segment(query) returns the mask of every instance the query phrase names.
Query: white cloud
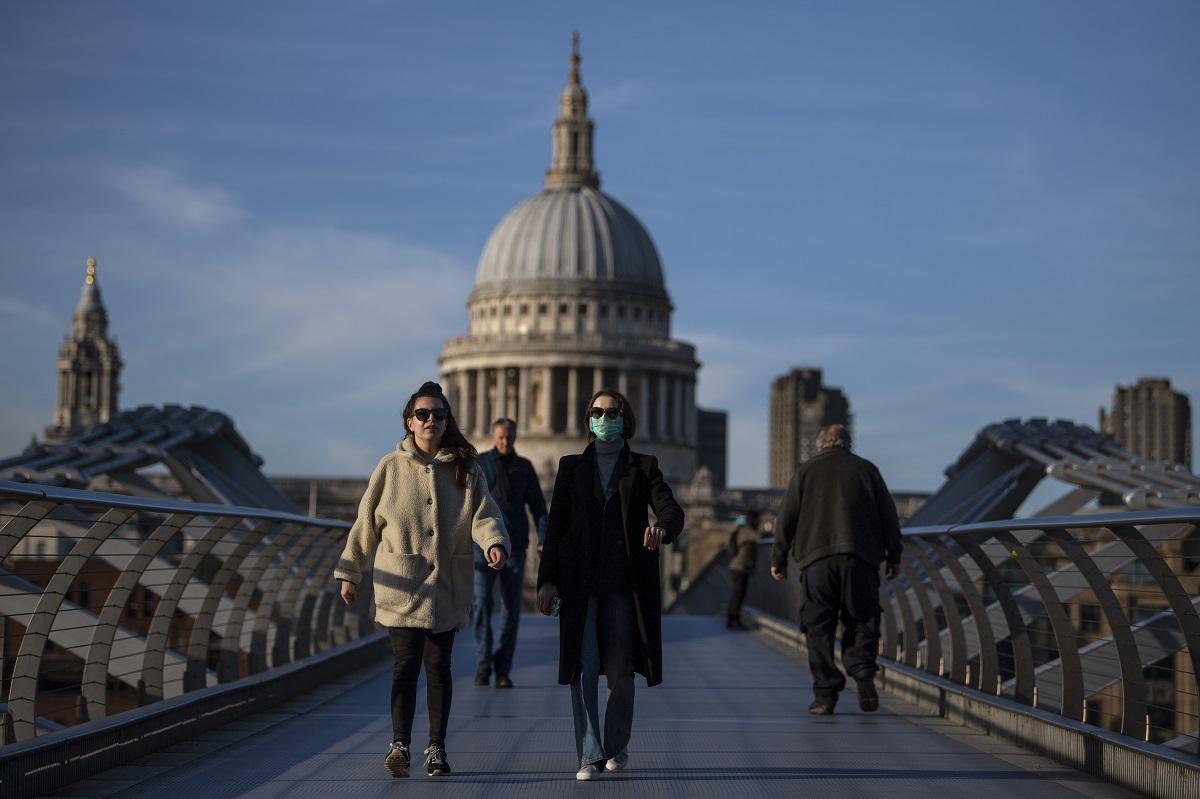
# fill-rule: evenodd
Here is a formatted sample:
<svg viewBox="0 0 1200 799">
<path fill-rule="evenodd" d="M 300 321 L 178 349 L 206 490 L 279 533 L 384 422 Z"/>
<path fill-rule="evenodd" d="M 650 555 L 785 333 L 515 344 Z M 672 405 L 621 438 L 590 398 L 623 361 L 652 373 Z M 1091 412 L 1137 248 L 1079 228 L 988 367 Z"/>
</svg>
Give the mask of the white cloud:
<svg viewBox="0 0 1200 799">
<path fill-rule="evenodd" d="M 54 325 L 62 323 L 51 311 L 44 306 L 16 297 L 0 295 L 0 317 L 9 317 L 17 321 L 29 324 L 46 325 Z"/>
<path fill-rule="evenodd" d="M 412 353 L 424 358 L 435 356 L 450 321 L 466 316 L 459 301 L 470 291 L 470 270 L 444 255 L 389 239 L 331 229 L 312 230 L 279 229 L 250 235 L 217 263 L 189 271 L 185 279 L 190 285 L 187 294 L 205 316 L 222 320 L 217 331 L 207 331 L 220 349 L 228 348 L 230 375 L 341 374 L 343 379 L 327 387 L 341 394 L 355 394 L 354 385 L 375 385 L 388 367 Z M 356 374 L 346 369 L 354 364 L 362 369 Z"/>
<path fill-rule="evenodd" d="M 198 231 L 209 230 L 243 220 L 247 216 L 236 197 L 225 189 L 215 186 L 190 183 L 174 171 L 163 167 L 143 166 L 110 169 L 106 177 L 110 185 L 140 206 L 148 216 L 170 226 Z"/>
</svg>

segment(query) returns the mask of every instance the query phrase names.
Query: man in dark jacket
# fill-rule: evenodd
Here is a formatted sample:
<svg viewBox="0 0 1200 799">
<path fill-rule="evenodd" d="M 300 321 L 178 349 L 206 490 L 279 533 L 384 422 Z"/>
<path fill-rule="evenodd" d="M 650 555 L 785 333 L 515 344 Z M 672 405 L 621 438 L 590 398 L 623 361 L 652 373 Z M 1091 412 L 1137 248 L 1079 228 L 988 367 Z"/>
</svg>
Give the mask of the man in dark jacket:
<svg viewBox="0 0 1200 799">
<path fill-rule="evenodd" d="M 741 618 L 741 610 L 747 594 L 749 580 L 756 567 L 760 534 L 758 530 L 759 514 L 753 510 L 736 517 L 735 527 L 730 536 L 728 547 L 730 554 L 731 594 L 727 611 L 726 628 L 743 630 L 747 629 Z"/>
<path fill-rule="evenodd" d="M 494 669 L 496 688 L 513 688 L 510 673 L 514 657 L 522 599 L 525 560 L 529 543 L 529 523 L 526 507 L 531 512 L 537 525 L 539 549 L 544 541 L 547 514 L 545 502 L 534 467 L 528 459 L 518 456 L 515 451 L 516 423 L 507 417 L 493 422 L 494 448 L 481 454 L 480 461 L 490 492 L 500 507 L 512 546 L 512 556 L 500 572 L 489 567 L 481 550 L 475 546 L 474 593 L 471 616 L 476 638 L 477 660 L 476 685 L 487 685 Z M 493 609 L 493 587 L 498 579 L 501 605 L 499 643 L 494 650 L 491 617 Z"/>
<path fill-rule="evenodd" d="M 808 709 L 817 716 L 831 714 L 846 680 L 834 661 L 834 641 L 839 618 L 843 626 L 842 659 L 846 671 L 857 683 L 860 708 L 867 712 L 878 709 L 878 697 L 874 682 L 880 628 L 879 566 L 885 562 L 888 580 L 896 575 L 903 547 L 895 505 L 879 470 L 870 462 L 850 452 L 850 434 L 841 424 L 823 428 L 818 437 L 818 454 L 799 466 L 791 481 L 780 510 L 770 572 L 776 581 L 786 577 L 788 550 L 801 569 L 800 626 L 806 635 L 815 699 Z"/>
</svg>

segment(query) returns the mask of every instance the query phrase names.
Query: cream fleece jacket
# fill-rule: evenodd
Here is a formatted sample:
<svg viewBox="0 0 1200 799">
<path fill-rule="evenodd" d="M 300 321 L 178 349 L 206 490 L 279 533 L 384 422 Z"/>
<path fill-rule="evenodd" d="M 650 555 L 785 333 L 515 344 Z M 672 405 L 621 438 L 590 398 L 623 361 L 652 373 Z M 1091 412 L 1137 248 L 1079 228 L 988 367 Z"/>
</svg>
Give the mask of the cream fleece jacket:
<svg viewBox="0 0 1200 799">
<path fill-rule="evenodd" d="M 373 580 L 377 622 L 386 627 L 416 627 L 441 632 L 465 625 L 473 595 L 473 541 L 485 552 L 498 544 L 510 555 L 511 548 L 499 508 L 488 491 L 486 481 L 478 464 L 465 489 L 456 484 L 453 456 L 445 451 L 429 462 L 417 450 L 410 435 L 381 460 L 373 472 L 333 577 L 359 584 L 368 561 L 373 558 Z"/>
</svg>

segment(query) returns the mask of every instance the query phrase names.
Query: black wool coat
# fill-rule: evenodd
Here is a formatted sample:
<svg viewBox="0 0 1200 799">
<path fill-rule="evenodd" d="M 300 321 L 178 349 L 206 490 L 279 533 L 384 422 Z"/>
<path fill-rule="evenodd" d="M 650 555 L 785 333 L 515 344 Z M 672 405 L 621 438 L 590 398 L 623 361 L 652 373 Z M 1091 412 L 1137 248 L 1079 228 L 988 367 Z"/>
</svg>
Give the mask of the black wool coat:
<svg viewBox="0 0 1200 799">
<path fill-rule="evenodd" d="M 587 601 L 594 588 L 595 575 L 599 560 L 604 507 L 595 490 L 597 465 L 594 445 L 590 443 L 582 454 L 565 456 L 560 460 L 549 512 L 546 536 L 538 574 L 538 587 L 551 582 L 561 596 L 559 684 L 568 684 L 579 673 L 581 645 L 586 618 Z M 633 452 L 627 446 L 622 450 L 614 470 L 623 515 L 629 579 L 633 588 L 637 627 L 635 669 L 652 686 L 662 682 L 661 597 L 659 551 L 644 548 L 644 532 L 649 523 L 649 509 L 654 511 L 657 526 L 665 531 L 662 544 L 671 543 L 683 531 L 684 513 L 662 475 L 656 457 Z"/>
</svg>

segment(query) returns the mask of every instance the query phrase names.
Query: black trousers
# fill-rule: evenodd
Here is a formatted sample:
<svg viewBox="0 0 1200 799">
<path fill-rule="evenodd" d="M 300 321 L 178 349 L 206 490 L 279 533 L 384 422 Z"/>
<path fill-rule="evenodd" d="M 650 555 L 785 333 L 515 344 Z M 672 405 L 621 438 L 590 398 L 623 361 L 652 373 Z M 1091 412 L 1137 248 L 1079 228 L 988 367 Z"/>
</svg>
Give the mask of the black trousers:
<svg viewBox="0 0 1200 799">
<path fill-rule="evenodd" d="M 393 740 L 409 744 L 415 715 L 417 687 L 422 661 L 425 665 L 427 684 L 427 701 L 429 720 L 429 740 L 431 744 L 444 745 L 453 689 L 453 680 L 451 672 L 451 656 L 455 633 L 454 629 L 439 633 L 419 628 L 388 628 L 394 659 L 391 704 Z"/>
<path fill-rule="evenodd" d="M 742 607 L 747 594 L 750 573 L 746 571 L 731 570 L 732 590 L 727 613 L 729 621 L 740 620 Z"/>
<path fill-rule="evenodd" d="M 816 699 L 834 701 L 847 682 L 835 663 L 834 648 L 837 627 L 840 620 L 843 627 L 842 646 L 842 663 L 850 677 L 860 680 L 873 676 L 877 670 L 876 659 L 880 634 L 879 569 L 854 555 L 840 554 L 824 558 L 809 565 L 802 573 L 800 621 L 802 630 L 806 635 L 809 662 Z"/>
</svg>

